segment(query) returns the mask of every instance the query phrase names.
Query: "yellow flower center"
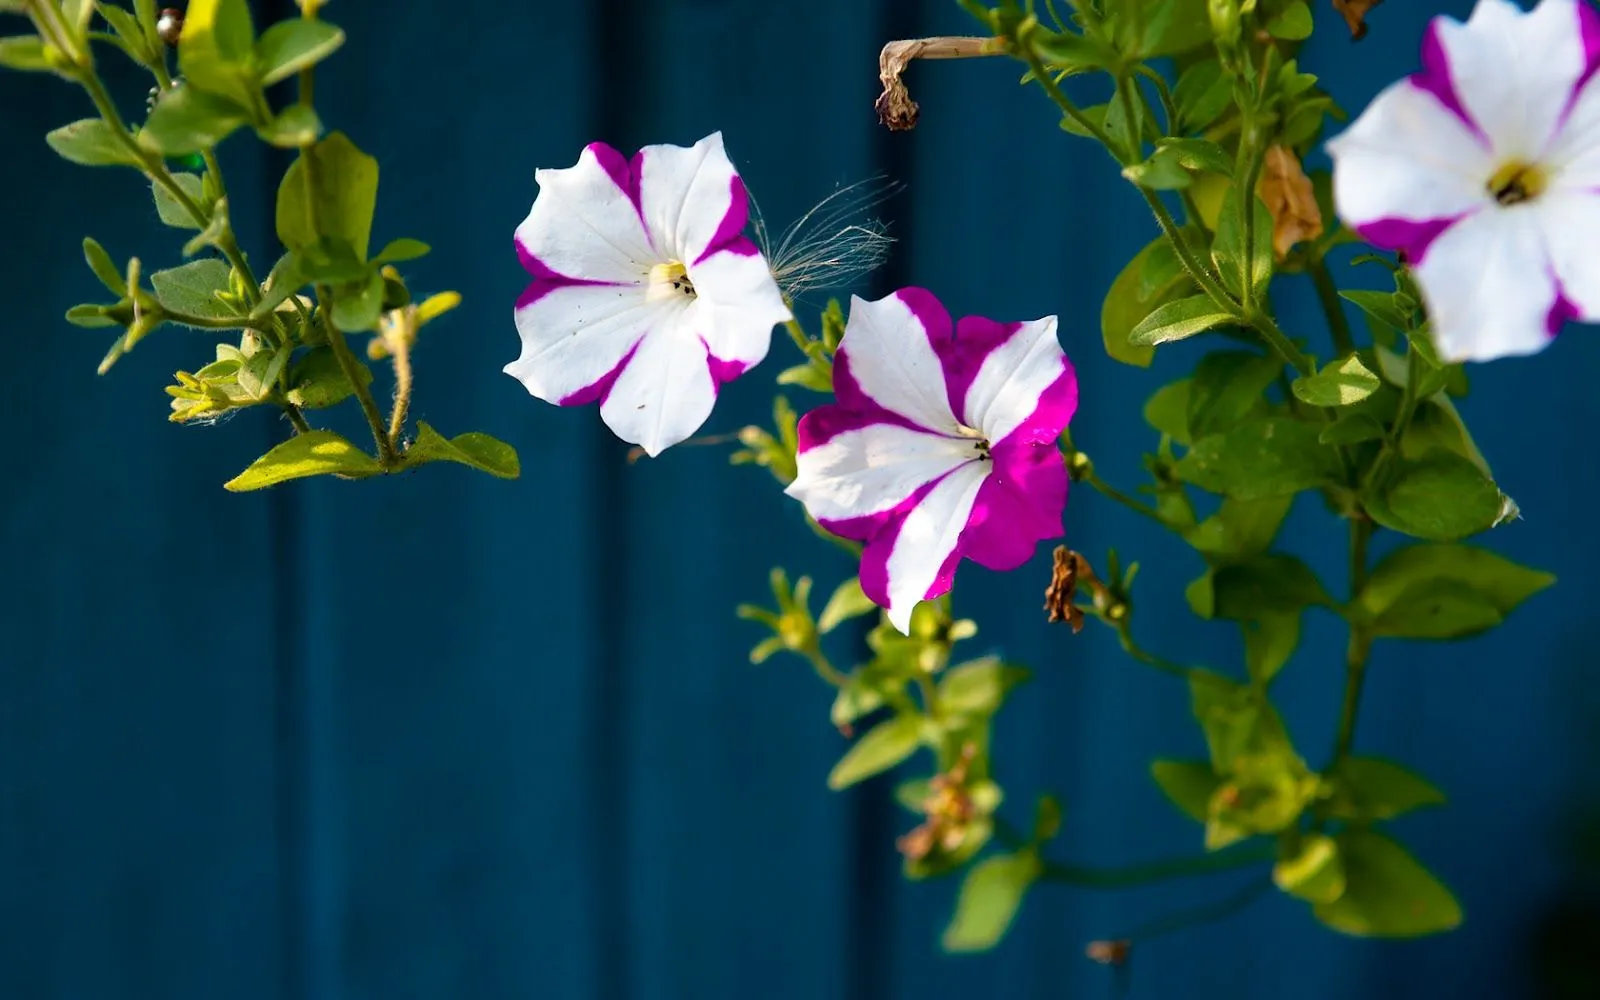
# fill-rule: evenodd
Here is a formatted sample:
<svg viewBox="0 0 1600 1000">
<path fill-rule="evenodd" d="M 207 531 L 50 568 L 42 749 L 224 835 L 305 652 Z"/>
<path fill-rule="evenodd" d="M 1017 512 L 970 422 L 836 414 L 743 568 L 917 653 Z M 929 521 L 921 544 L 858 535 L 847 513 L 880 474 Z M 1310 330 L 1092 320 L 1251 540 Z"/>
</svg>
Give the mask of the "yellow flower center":
<svg viewBox="0 0 1600 1000">
<path fill-rule="evenodd" d="M 1533 200 L 1547 188 L 1548 179 L 1544 172 L 1536 165 L 1519 161 L 1510 161 L 1495 172 L 1488 182 L 1488 190 L 1499 204 L 1507 206 Z"/>
<path fill-rule="evenodd" d="M 653 266 L 650 271 L 647 298 L 651 300 L 686 297 L 692 300 L 696 295 L 695 289 L 688 276 L 686 267 L 681 261 L 671 261 Z"/>
</svg>

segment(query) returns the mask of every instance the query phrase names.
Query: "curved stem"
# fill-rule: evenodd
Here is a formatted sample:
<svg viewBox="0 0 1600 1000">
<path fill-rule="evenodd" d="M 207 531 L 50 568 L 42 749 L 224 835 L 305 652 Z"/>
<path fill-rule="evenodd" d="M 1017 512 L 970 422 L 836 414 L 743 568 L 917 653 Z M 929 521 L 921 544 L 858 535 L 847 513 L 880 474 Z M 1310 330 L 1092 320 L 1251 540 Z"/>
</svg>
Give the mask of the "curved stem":
<svg viewBox="0 0 1600 1000">
<path fill-rule="evenodd" d="M 1326 317 L 1330 334 L 1336 350 L 1340 356 L 1347 356 L 1356 350 L 1351 328 L 1339 297 L 1336 285 L 1324 258 L 1314 255 L 1307 263 L 1307 270 L 1311 278 L 1322 309 Z"/>
<path fill-rule="evenodd" d="M 1310 375 L 1315 373 L 1315 367 L 1309 358 L 1296 347 L 1287 336 L 1267 314 L 1255 310 L 1247 319 L 1247 324 L 1257 331 L 1280 356 L 1301 375 Z"/>
<path fill-rule="evenodd" d="M 1067 884 L 1087 888 L 1114 889 L 1179 878 L 1212 874 L 1251 867 L 1273 860 L 1275 853 L 1274 845 L 1247 843 L 1197 856 L 1173 859 L 1116 869 L 1104 869 L 1047 861 L 1043 862 L 1040 880 Z"/>
<path fill-rule="evenodd" d="M 1163 233 L 1185 271 L 1212 299 L 1218 306 L 1240 321 L 1245 319 L 1239 304 L 1202 263 L 1195 256 L 1191 247 L 1187 244 L 1170 212 L 1155 193 L 1141 186 L 1135 186 L 1145 199 Z"/>
<path fill-rule="evenodd" d="M 1029 65 L 1033 75 L 1051 98 L 1068 118 L 1096 138 L 1119 163 L 1127 164 L 1119 154 L 1112 139 L 1103 127 L 1093 121 L 1067 97 L 1044 67 L 1043 62 L 1031 46 L 1021 45 L 1023 60 Z"/>
<path fill-rule="evenodd" d="M 331 303 L 326 286 L 318 285 L 317 290 L 327 340 L 343 373 L 352 386 L 377 446 L 380 462 L 387 469 L 398 465 L 398 456 L 386 430 L 385 422 L 366 381 L 359 377 L 360 364 L 351 351 L 342 332 L 334 324 L 328 311 Z"/>
<path fill-rule="evenodd" d="M 389 346 L 396 379 L 395 396 L 389 424 L 389 439 L 392 448 L 398 453 L 402 433 L 408 413 L 413 384 L 413 372 L 409 355 L 409 344 L 405 336 L 394 337 Z"/>
<path fill-rule="evenodd" d="M 1214 922 L 1227 918 L 1243 910 L 1273 886 L 1272 878 L 1263 878 L 1252 881 L 1241 890 L 1214 903 L 1177 912 L 1142 925 L 1122 937 L 1131 944 L 1137 944 L 1168 933 Z"/>
<path fill-rule="evenodd" d="M 826 656 L 816 647 L 798 651 L 806 658 L 820 678 L 830 685 L 836 688 L 844 686 L 848 682 L 848 677 L 832 665 Z"/>
<path fill-rule="evenodd" d="M 1352 745 L 1372 639 L 1364 626 L 1352 622 L 1346 652 L 1346 681 L 1335 742 L 1332 767 L 1336 767 L 1349 753 Z M 1367 581 L 1367 550 L 1373 524 L 1362 516 L 1350 520 L 1350 549 L 1351 603 L 1357 600 Z"/>
<path fill-rule="evenodd" d="M 1132 510 L 1161 524 L 1167 526 L 1165 521 L 1155 507 L 1117 489 L 1104 481 L 1091 469 L 1088 473 L 1080 475 L 1080 481 L 1110 499 L 1127 507 Z"/>
</svg>

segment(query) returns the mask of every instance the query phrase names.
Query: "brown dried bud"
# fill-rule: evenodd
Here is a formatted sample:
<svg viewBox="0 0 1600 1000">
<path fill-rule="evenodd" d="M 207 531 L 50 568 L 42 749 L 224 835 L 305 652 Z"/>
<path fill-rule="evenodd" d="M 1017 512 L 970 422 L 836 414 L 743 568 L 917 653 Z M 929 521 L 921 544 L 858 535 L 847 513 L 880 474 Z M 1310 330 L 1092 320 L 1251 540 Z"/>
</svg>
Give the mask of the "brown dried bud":
<svg viewBox="0 0 1600 1000">
<path fill-rule="evenodd" d="M 158 35 L 164 43 L 170 47 L 178 47 L 183 25 L 183 14 L 180 10 L 173 8 L 167 8 L 160 11 L 156 26 Z"/>
<path fill-rule="evenodd" d="M 1092 960 L 1103 964 L 1120 966 L 1126 963 L 1131 953 L 1131 941 L 1125 940 L 1104 940 L 1091 942 L 1086 948 L 1086 956 Z"/>
<path fill-rule="evenodd" d="M 1313 187 L 1294 153 L 1286 147 L 1276 144 L 1267 151 L 1257 191 L 1273 218 L 1273 245 L 1276 258 L 1281 262 L 1295 243 L 1318 239 L 1325 230 Z"/>
<path fill-rule="evenodd" d="M 874 105 L 881 124 L 892 130 L 909 130 L 916 125 L 919 115 L 919 106 L 911 97 L 901 78 L 909 63 L 918 58 L 933 59 L 970 58 L 1003 54 L 1006 49 L 1004 39 L 947 36 L 893 41 L 884 46 L 880 54 L 880 79 L 884 89 Z"/>
<path fill-rule="evenodd" d="M 1365 22 L 1365 16 L 1371 9 L 1379 4 L 1382 0 L 1332 0 L 1334 7 L 1346 22 L 1354 41 L 1358 41 L 1365 37 L 1368 27 Z"/>
<path fill-rule="evenodd" d="M 919 861 L 927 857 L 936 847 L 948 853 L 959 848 L 967 836 L 968 826 L 976 814 L 976 808 L 965 786 L 970 766 L 978 747 L 969 743 L 963 747 L 961 756 L 948 772 L 934 776 L 929 783 L 929 794 L 919 805 L 926 817 L 925 821 L 896 841 L 897 850 L 910 860 Z"/>
<path fill-rule="evenodd" d="M 1054 551 L 1052 576 L 1045 595 L 1045 609 L 1050 623 L 1065 621 L 1070 623 L 1075 635 L 1083 626 L 1084 616 L 1074 601 L 1077 584 L 1080 578 L 1090 585 L 1097 582 L 1092 570 L 1085 559 L 1065 546 L 1057 546 Z"/>
</svg>

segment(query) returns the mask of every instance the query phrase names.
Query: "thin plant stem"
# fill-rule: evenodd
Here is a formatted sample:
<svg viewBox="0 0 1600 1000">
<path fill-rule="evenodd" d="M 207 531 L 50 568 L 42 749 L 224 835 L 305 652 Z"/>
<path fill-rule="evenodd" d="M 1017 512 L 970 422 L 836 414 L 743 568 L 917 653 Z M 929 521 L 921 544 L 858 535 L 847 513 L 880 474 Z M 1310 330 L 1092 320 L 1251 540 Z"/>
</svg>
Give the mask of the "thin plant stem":
<svg viewBox="0 0 1600 1000">
<path fill-rule="evenodd" d="M 330 314 L 331 302 L 326 286 L 318 285 L 317 289 L 326 337 L 343 374 L 353 387 L 376 444 L 381 464 L 387 469 L 398 466 L 398 455 L 388 435 L 384 419 L 366 382 L 359 377 L 360 362 L 355 358 L 342 333 L 333 322 Z"/>
<path fill-rule="evenodd" d="M 1271 844 L 1246 843 L 1206 854 L 1166 860 L 1122 868 L 1107 869 L 1045 861 L 1040 878 L 1045 881 L 1072 885 L 1085 888 L 1115 889 L 1186 877 L 1208 875 L 1256 866 L 1273 860 L 1275 848 Z"/>
<path fill-rule="evenodd" d="M 391 354 L 396 380 L 396 387 L 389 425 L 389 440 L 392 449 L 398 452 L 409 408 L 413 385 L 413 371 L 409 354 L 410 346 L 405 336 L 393 337 L 388 346 Z"/>
<path fill-rule="evenodd" d="M 1339 356 L 1347 356 L 1356 350 L 1351 328 L 1338 293 L 1336 285 L 1324 258 L 1319 255 L 1309 258 L 1307 270 L 1311 278 L 1322 309 L 1326 317 L 1331 338 Z"/>
<path fill-rule="evenodd" d="M 1106 482 L 1091 470 L 1085 474 L 1081 474 L 1079 481 L 1083 482 L 1106 497 L 1128 508 L 1165 526 L 1166 522 L 1155 507 L 1123 492 Z"/>
<path fill-rule="evenodd" d="M 1346 652 L 1346 680 L 1333 754 L 1333 766 L 1337 766 L 1350 752 L 1353 742 L 1372 639 L 1365 626 L 1352 620 Z M 1352 604 L 1357 600 L 1367 581 L 1367 550 L 1372 531 L 1372 522 L 1360 516 L 1351 519 L 1349 552 Z"/>
</svg>

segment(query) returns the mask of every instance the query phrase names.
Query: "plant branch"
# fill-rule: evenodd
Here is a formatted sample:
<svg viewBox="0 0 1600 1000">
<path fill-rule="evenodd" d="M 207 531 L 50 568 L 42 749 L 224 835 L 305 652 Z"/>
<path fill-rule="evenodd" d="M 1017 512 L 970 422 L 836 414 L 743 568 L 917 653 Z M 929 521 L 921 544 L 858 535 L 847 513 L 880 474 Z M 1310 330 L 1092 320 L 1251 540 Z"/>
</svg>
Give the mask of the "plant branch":
<svg viewBox="0 0 1600 1000">
<path fill-rule="evenodd" d="M 1241 323 L 1245 322 L 1245 316 L 1238 303 L 1202 263 L 1195 256 L 1192 249 L 1183 238 L 1175 220 L 1165 205 L 1155 193 L 1139 185 L 1135 185 L 1148 204 L 1168 242 L 1186 273 L 1211 297 L 1214 302 Z"/>
<path fill-rule="evenodd" d="M 1172 859 L 1123 868 L 1105 869 L 1047 861 L 1043 862 L 1041 880 L 1088 888 L 1111 889 L 1134 886 L 1180 878 L 1213 874 L 1255 866 L 1272 860 L 1276 851 L 1273 844 L 1246 843 L 1202 855 Z"/>
<path fill-rule="evenodd" d="M 385 422 L 368 385 L 359 375 L 360 362 L 355 358 L 346 341 L 344 335 L 331 320 L 331 300 L 327 286 L 317 285 L 317 291 L 326 337 L 342 372 L 353 388 L 377 446 L 380 462 L 387 469 L 396 467 L 399 463 L 398 456 L 387 432 Z"/>
<path fill-rule="evenodd" d="M 1307 263 L 1307 270 L 1311 278 L 1322 309 L 1326 317 L 1331 337 L 1336 350 L 1340 356 L 1347 356 L 1356 350 L 1351 328 L 1339 297 L 1336 285 L 1324 258 L 1320 256 L 1311 256 Z"/>
<path fill-rule="evenodd" d="M 1337 766 L 1349 753 L 1352 745 L 1372 639 L 1365 626 L 1352 621 L 1346 653 L 1346 681 L 1335 742 L 1332 766 Z M 1358 599 L 1367 579 L 1367 551 L 1372 529 L 1372 522 L 1359 516 L 1350 520 L 1350 546 L 1349 550 L 1351 597 L 1352 606 Z"/>
<path fill-rule="evenodd" d="M 1127 165 L 1118 152 L 1112 139 L 1102 126 L 1092 120 L 1067 97 L 1047 71 L 1042 60 L 1031 45 L 1020 45 L 1024 60 L 1029 66 L 1032 74 L 1050 97 L 1067 117 L 1097 139 L 1118 162 Z"/>
</svg>

